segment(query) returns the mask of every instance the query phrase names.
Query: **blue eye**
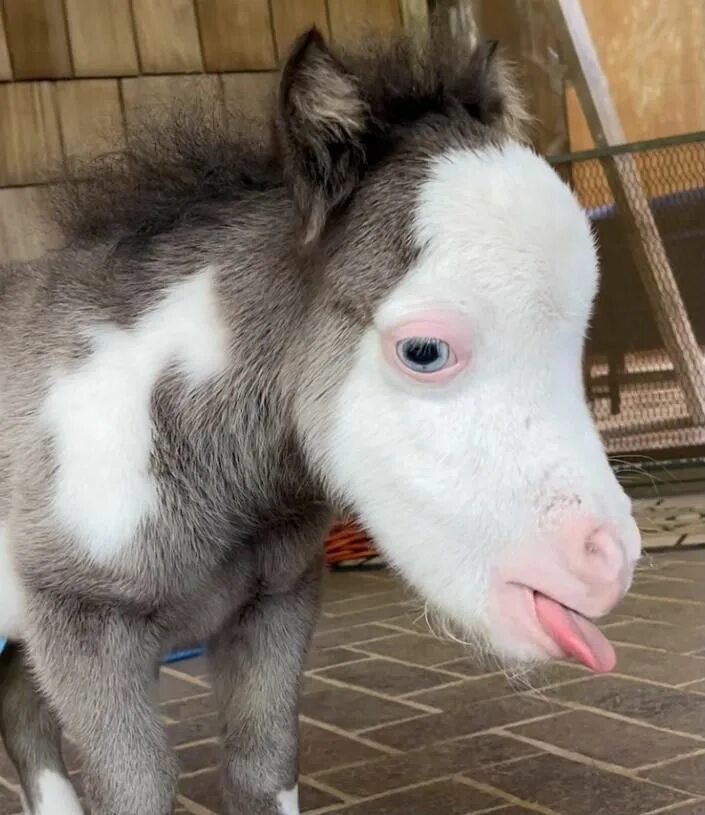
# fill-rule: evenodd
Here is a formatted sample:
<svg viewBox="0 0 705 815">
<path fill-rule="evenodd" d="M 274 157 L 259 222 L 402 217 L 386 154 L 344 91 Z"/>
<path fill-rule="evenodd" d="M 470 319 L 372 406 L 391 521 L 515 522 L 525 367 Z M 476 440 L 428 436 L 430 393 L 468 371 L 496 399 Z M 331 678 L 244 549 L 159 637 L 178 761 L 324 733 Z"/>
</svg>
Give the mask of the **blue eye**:
<svg viewBox="0 0 705 815">
<path fill-rule="evenodd" d="M 412 337 L 400 341 L 397 345 L 397 355 L 402 364 L 410 370 L 417 373 L 434 373 L 446 367 L 451 357 L 450 347 L 445 341 L 436 338 Z"/>
</svg>

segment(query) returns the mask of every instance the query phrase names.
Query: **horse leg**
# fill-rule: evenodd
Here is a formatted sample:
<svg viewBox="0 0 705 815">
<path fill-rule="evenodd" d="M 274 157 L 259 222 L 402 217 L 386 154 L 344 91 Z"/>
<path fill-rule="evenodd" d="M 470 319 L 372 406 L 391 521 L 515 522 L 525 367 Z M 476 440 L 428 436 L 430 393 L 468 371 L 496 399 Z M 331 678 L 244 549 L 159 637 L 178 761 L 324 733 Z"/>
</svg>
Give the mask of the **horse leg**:
<svg viewBox="0 0 705 815">
<path fill-rule="evenodd" d="M 44 596 L 33 600 L 37 623 L 28 644 L 30 657 L 47 698 L 82 755 L 84 783 L 89 811 L 95 815 L 168 815 L 172 812 L 176 789 L 177 767 L 157 712 L 154 665 L 159 653 L 159 637 L 139 615 L 128 616 L 107 605 L 88 608 L 64 598 L 58 603 Z"/>
<path fill-rule="evenodd" d="M 299 815 L 297 786 L 298 770 L 298 707 L 300 686 L 307 652 L 315 622 L 319 596 L 320 568 L 318 563 L 291 588 L 283 593 L 262 595 L 225 624 L 209 645 L 214 671 L 214 688 L 225 726 L 224 748 L 225 752 L 224 774 L 225 812 L 229 815 Z"/>
<path fill-rule="evenodd" d="M 83 810 L 66 771 L 61 752 L 61 733 L 59 725 L 33 681 L 20 645 L 8 643 L 0 657 L 0 728 L 6 749 L 18 772 L 23 791 L 26 809 L 30 815 L 82 815 Z"/>
</svg>

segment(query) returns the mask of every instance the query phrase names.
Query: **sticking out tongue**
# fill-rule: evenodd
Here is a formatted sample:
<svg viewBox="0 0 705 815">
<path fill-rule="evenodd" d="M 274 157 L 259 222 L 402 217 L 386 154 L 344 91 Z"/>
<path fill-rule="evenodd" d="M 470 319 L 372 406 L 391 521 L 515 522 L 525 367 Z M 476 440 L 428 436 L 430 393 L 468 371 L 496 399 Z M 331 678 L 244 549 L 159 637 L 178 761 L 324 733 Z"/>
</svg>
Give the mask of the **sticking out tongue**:
<svg viewBox="0 0 705 815">
<path fill-rule="evenodd" d="M 613 647 L 599 629 L 586 618 L 537 591 L 534 596 L 537 617 L 544 630 L 566 655 L 572 657 L 595 672 L 609 672 L 614 669 L 616 662 L 616 655 Z"/>
</svg>

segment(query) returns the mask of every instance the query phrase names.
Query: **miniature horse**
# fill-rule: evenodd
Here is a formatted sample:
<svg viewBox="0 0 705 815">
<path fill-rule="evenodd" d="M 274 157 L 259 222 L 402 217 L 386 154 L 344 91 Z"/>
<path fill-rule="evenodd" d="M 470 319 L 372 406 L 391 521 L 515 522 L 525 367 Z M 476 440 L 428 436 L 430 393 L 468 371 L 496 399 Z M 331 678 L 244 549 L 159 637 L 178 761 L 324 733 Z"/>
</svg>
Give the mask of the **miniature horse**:
<svg viewBox="0 0 705 815">
<path fill-rule="evenodd" d="M 181 115 L 132 141 L 126 156 L 108 161 L 87 180 L 66 184 L 53 211 L 66 245 L 36 262 L 0 269 L 0 632 L 11 638 L 0 667 L 0 720 L 7 750 L 17 765 L 30 815 L 78 815 L 83 809 L 65 771 L 59 744 L 64 730 L 83 754 L 87 803 L 93 815 L 168 815 L 174 806 L 176 768 L 155 704 L 155 665 L 174 644 L 207 638 L 223 729 L 225 810 L 230 815 L 295 815 L 297 805 L 297 706 L 303 667 L 316 619 L 324 537 L 333 513 L 353 513 L 366 526 L 389 561 L 449 627 L 510 663 L 573 657 L 596 671 L 612 669 L 615 653 L 591 620 L 611 610 L 629 588 L 640 545 L 628 500 L 612 474 L 584 400 L 580 355 L 599 276 L 589 222 L 567 186 L 525 143 L 522 105 L 494 45 L 402 40 L 357 54 L 333 53 L 314 29 L 299 38 L 282 69 L 270 138 L 237 135 L 208 117 Z"/>
</svg>

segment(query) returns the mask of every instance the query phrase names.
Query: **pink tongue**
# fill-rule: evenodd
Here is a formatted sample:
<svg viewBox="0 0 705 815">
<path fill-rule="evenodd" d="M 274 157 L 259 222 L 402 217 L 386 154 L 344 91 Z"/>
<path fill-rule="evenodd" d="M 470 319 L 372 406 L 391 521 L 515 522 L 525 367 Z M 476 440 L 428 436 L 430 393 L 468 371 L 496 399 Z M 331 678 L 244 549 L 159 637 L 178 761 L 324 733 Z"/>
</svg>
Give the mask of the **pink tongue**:
<svg viewBox="0 0 705 815">
<path fill-rule="evenodd" d="M 538 619 L 545 631 L 564 652 L 595 672 L 608 672 L 613 670 L 616 664 L 616 655 L 612 646 L 599 629 L 589 620 L 539 592 L 535 592 L 535 606 Z"/>
</svg>

